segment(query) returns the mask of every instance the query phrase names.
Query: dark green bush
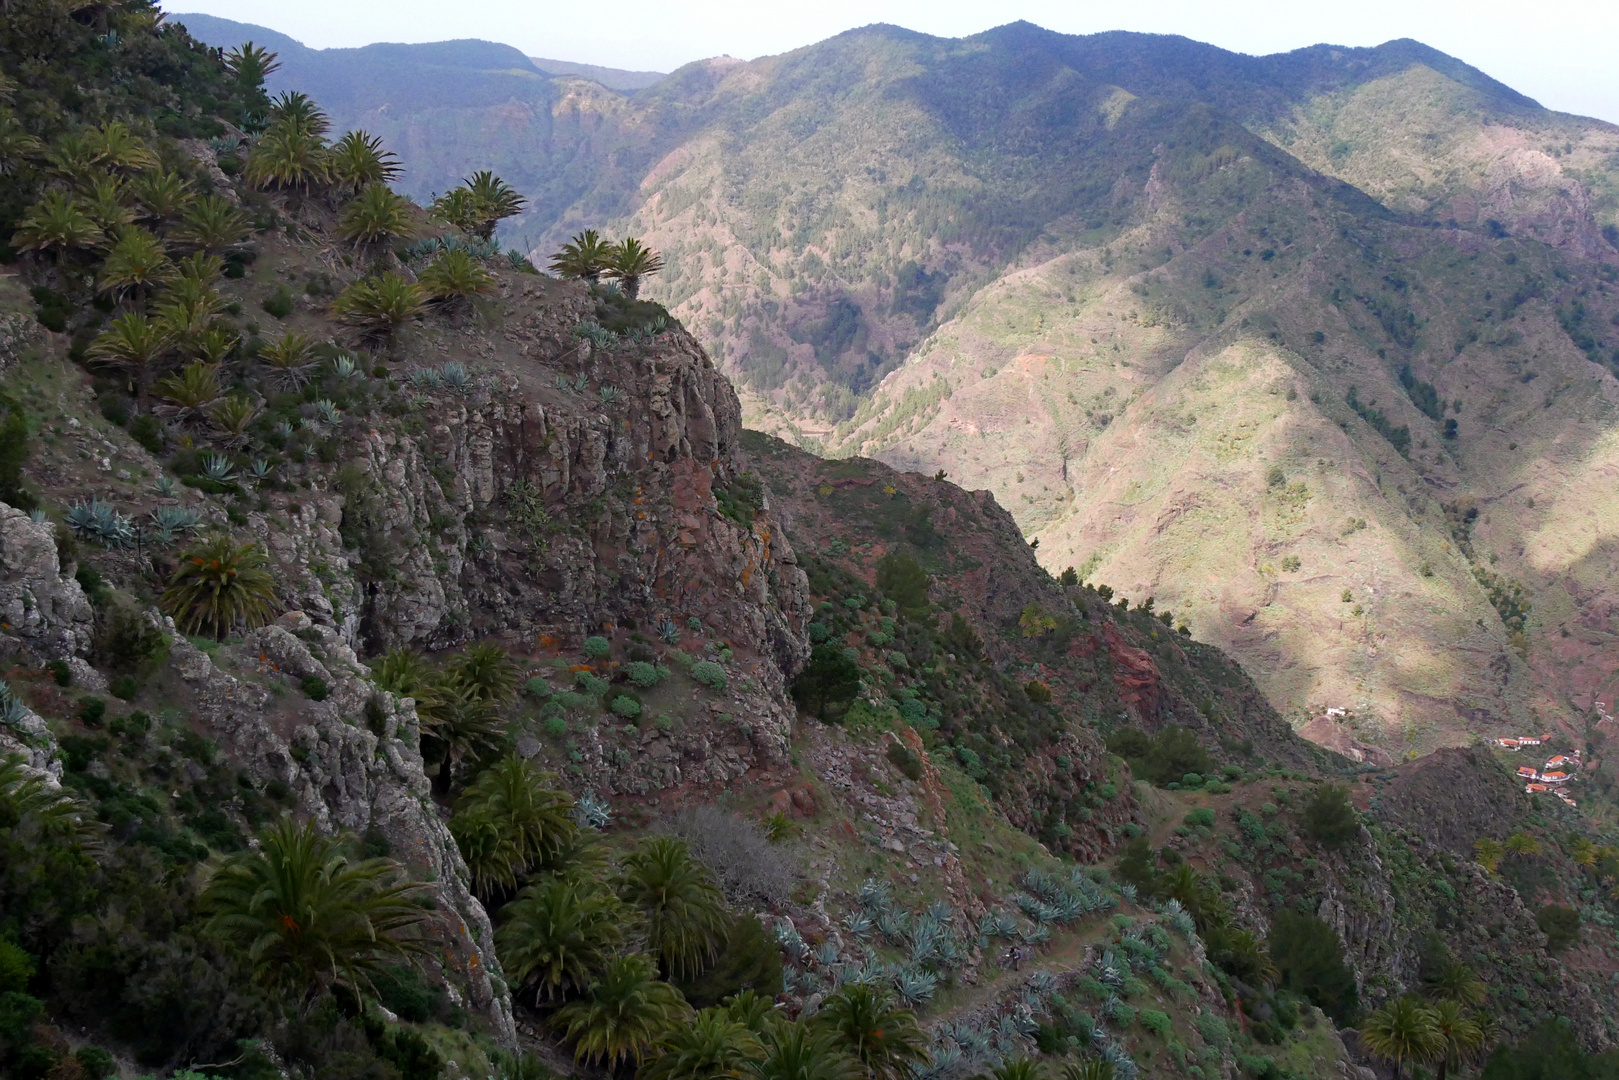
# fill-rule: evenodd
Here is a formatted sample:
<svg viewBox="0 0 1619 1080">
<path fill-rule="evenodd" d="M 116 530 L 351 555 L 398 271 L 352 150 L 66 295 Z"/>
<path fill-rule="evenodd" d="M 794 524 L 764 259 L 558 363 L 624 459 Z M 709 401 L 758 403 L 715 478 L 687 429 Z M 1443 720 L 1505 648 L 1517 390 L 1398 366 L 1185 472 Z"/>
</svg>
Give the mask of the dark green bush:
<svg viewBox="0 0 1619 1080">
<path fill-rule="evenodd" d="M 675 983 L 693 1007 L 703 1008 L 710 1007 L 741 990 L 750 989 L 767 999 L 774 998 L 782 989 L 782 971 L 780 947 L 765 931 L 757 918 L 745 913 L 737 916 L 730 928 L 725 945 L 716 959 L 703 973 L 688 981 Z"/>
<path fill-rule="evenodd" d="M 1284 909 L 1276 914 L 1269 939 L 1269 951 L 1286 988 L 1316 1004 L 1342 1027 L 1352 1024 L 1358 1009 L 1358 991 L 1353 975 L 1344 963 L 1342 942 L 1335 931 L 1321 919 Z"/>
<path fill-rule="evenodd" d="M 920 781 L 922 774 L 921 760 L 918 755 L 901 742 L 895 741 L 889 743 L 886 753 L 888 760 L 904 775 L 913 781 Z"/>
<path fill-rule="evenodd" d="M 317 702 L 325 700 L 329 693 L 329 687 L 326 681 L 318 676 L 310 675 L 301 679 L 300 688 L 307 697 Z"/>
<path fill-rule="evenodd" d="M 925 613 L 928 607 L 927 588 L 928 581 L 926 573 L 917 561 L 903 552 L 893 552 L 880 559 L 877 565 L 876 586 L 886 597 L 894 601 L 901 612 L 913 618 Z"/>
<path fill-rule="evenodd" d="M 1317 787 L 1309 802 L 1305 806 L 1301 820 L 1301 832 L 1330 850 L 1341 848 L 1359 835 L 1360 819 L 1351 802 L 1346 788 L 1334 784 L 1324 784 Z"/>
<path fill-rule="evenodd" d="M 1109 750 L 1125 758 L 1136 776 L 1159 786 L 1181 782 L 1187 773 L 1197 773 L 1199 785 L 1202 775 L 1212 771 L 1213 763 L 1192 732 L 1178 725 L 1170 725 L 1153 737 L 1135 728 L 1120 728 L 1108 736 L 1107 743 Z"/>
<path fill-rule="evenodd" d="M 164 449 L 163 428 L 161 422 L 152 414 L 143 414 L 134 418 L 128 429 L 131 438 L 153 455 L 162 453 Z"/>
<path fill-rule="evenodd" d="M 265 312 L 278 319 L 284 319 L 294 311 L 295 301 L 293 295 L 286 286 L 282 285 L 272 294 L 264 299 L 261 306 Z"/>
<path fill-rule="evenodd" d="M 111 681 L 110 690 L 114 696 L 126 701 L 133 699 L 139 691 L 139 681 L 132 675 L 119 675 Z"/>
<path fill-rule="evenodd" d="M 104 699 L 97 697 L 87 697 L 82 700 L 79 715 L 81 722 L 90 727 L 100 727 L 105 717 L 106 709 L 106 703 Z"/>
<path fill-rule="evenodd" d="M 1547 937 L 1547 949 L 1552 952 L 1561 952 L 1578 941 L 1581 927 L 1581 918 L 1578 912 L 1568 907 L 1555 904 L 1549 904 L 1539 909 L 1536 915 L 1536 924 Z"/>
<path fill-rule="evenodd" d="M 65 662 L 60 660 L 52 660 L 46 666 L 57 686 L 66 687 L 71 685 L 72 677 L 71 670 Z"/>
<path fill-rule="evenodd" d="M 860 670 L 857 664 L 844 653 L 842 646 L 833 640 L 814 646 L 805 667 L 792 684 L 791 692 L 799 707 L 825 722 L 842 716 L 855 699 L 860 689 Z"/>
</svg>

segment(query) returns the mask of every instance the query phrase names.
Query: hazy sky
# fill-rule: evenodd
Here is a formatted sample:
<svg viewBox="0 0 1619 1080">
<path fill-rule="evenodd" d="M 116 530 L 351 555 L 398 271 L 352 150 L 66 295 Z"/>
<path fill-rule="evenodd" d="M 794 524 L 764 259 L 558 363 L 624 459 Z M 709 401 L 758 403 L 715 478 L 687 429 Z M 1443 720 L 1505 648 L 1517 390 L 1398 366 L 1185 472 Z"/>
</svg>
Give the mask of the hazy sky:
<svg viewBox="0 0 1619 1080">
<path fill-rule="evenodd" d="M 667 71 L 693 60 L 721 54 L 747 58 L 789 51 L 857 26 L 882 21 L 941 36 L 963 36 L 1022 18 L 1065 34 L 1117 29 L 1179 34 L 1241 52 L 1263 54 L 1325 42 L 1360 46 L 1408 36 L 1461 58 L 1549 107 L 1619 122 L 1619 3 L 1614 0 L 1150 0 L 1108 4 L 1054 0 L 817 0 L 811 3 L 720 0 L 304 0 L 171 0 L 171 6 L 264 25 L 316 47 L 353 46 L 379 41 L 416 42 L 475 37 L 511 44 L 532 55 L 631 69 Z"/>
</svg>

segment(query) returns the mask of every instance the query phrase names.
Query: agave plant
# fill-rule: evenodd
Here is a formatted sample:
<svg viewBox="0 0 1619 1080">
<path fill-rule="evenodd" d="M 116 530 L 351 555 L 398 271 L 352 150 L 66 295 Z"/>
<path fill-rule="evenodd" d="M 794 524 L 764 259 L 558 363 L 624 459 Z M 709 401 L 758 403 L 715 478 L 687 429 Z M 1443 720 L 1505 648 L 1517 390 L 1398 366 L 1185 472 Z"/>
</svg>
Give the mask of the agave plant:
<svg viewBox="0 0 1619 1080">
<path fill-rule="evenodd" d="M 610 808 L 593 792 L 588 791 L 577 798 L 573 808 L 574 822 L 581 827 L 593 830 L 601 830 L 609 825 L 612 817 Z"/>
<path fill-rule="evenodd" d="M 320 399 L 312 403 L 316 418 L 319 422 L 333 427 L 341 422 L 343 415 L 342 411 L 335 403 L 328 399 Z"/>
<path fill-rule="evenodd" d="M 598 391 L 602 404 L 606 405 L 615 403 L 622 400 L 622 392 L 616 386 L 601 386 Z"/>
<path fill-rule="evenodd" d="M 0 723 L 16 728 L 24 724 L 30 711 L 20 698 L 16 697 L 8 683 L 0 679 Z"/>
<path fill-rule="evenodd" d="M 902 909 L 892 909 L 878 912 L 876 925 L 879 932 L 892 943 L 898 944 L 905 941 L 909 927 L 909 914 Z"/>
<path fill-rule="evenodd" d="M 818 965 L 829 968 L 837 964 L 840 957 L 840 952 L 835 941 L 827 940 L 814 950 L 813 959 Z"/>
<path fill-rule="evenodd" d="M 931 1000 L 937 990 L 938 980 L 936 976 L 920 967 L 906 967 L 896 974 L 893 980 L 893 985 L 896 993 L 910 1008 L 917 1008 Z"/>
<path fill-rule="evenodd" d="M 443 383 L 439 370 L 428 368 L 426 369 L 417 369 L 411 372 L 410 379 L 412 385 L 420 389 L 433 389 L 438 387 Z"/>
<path fill-rule="evenodd" d="M 207 479 L 222 484 L 233 482 L 236 478 L 235 465 L 229 457 L 220 454 L 210 453 L 203 459 L 201 475 Z"/>
<path fill-rule="evenodd" d="M 464 393 L 471 389 L 471 378 L 470 374 L 464 365 L 458 362 L 446 362 L 440 369 L 438 373 L 440 381 L 444 386 L 458 393 Z"/>
<path fill-rule="evenodd" d="M 269 462 L 262 458 L 256 458 L 249 465 L 247 471 L 249 477 L 256 481 L 262 481 L 268 479 L 272 471 Z"/>
<path fill-rule="evenodd" d="M 530 259 L 521 252 L 515 249 L 511 249 L 506 254 L 507 262 L 512 269 L 524 273 L 536 274 L 539 272 Z"/>
<path fill-rule="evenodd" d="M 331 371 L 334 376 L 341 380 L 346 380 L 359 374 L 359 368 L 354 357 L 350 354 L 344 353 L 335 357 L 330 363 Z"/>
<path fill-rule="evenodd" d="M 278 421 L 274 424 L 272 429 L 276 434 L 284 439 L 290 437 L 293 433 L 295 429 L 294 424 L 289 420 L 282 419 Z"/>
<path fill-rule="evenodd" d="M 891 893 L 887 882 L 868 878 L 860 887 L 856 898 L 861 908 L 869 914 L 876 914 L 890 910 L 893 905 Z"/>
<path fill-rule="evenodd" d="M 156 478 L 155 487 L 158 493 L 164 497 L 173 497 L 176 491 L 173 479 L 166 475 L 160 475 Z"/>
<path fill-rule="evenodd" d="M 96 541 L 109 549 L 126 547 L 134 542 L 135 534 L 131 521 L 111 505 L 93 497 L 89 502 L 77 502 L 71 505 L 63 516 L 65 521 L 74 534 L 84 539 Z"/>
<path fill-rule="evenodd" d="M 153 509 L 148 515 L 154 530 L 161 542 L 165 544 L 172 542 L 178 535 L 197 529 L 201 523 L 201 515 L 197 510 L 185 507 L 164 506 Z"/>
<path fill-rule="evenodd" d="M 870 917 L 862 911 L 853 911 L 843 919 L 843 927 L 854 937 L 861 940 L 868 939 L 873 929 L 873 923 Z"/>
</svg>

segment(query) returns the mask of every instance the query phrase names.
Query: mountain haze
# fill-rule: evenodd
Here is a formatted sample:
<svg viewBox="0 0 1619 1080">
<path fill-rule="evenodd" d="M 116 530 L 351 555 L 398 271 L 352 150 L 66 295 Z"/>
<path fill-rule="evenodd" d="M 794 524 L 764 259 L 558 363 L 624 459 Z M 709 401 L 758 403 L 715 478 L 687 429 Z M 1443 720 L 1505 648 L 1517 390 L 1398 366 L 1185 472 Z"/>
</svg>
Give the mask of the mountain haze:
<svg viewBox="0 0 1619 1080">
<path fill-rule="evenodd" d="M 404 144 L 410 161 L 470 160 L 504 169 L 536 202 L 510 232 L 543 253 L 581 226 L 643 234 L 671 263 L 648 290 L 695 329 L 740 386 L 751 423 L 834 455 L 861 454 L 994 490 L 1054 573 L 1069 565 L 1133 598 L 1172 608 L 1194 633 L 1235 651 L 1282 710 L 1300 721 L 1331 706 L 1356 710 L 1359 736 L 1401 753 L 1540 718 L 1569 722 L 1609 685 L 1610 521 L 1604 507 L 1619 340 L 1611 291 L 1619 236 L 1619 128 L 1551 111 L 1464 63 L 1411 40 L 1250 58 L 1178 37 L 1122 33 L 1073 37 L 1018 23 L 955 41 L 874 25 L 775 58 L 699 61 L 627 97 L 594 83 L 481 73 L 490 94 L 459 111 L 432 106 L 401 127 L 379 105 L 335 111 Z"/>
</svg>

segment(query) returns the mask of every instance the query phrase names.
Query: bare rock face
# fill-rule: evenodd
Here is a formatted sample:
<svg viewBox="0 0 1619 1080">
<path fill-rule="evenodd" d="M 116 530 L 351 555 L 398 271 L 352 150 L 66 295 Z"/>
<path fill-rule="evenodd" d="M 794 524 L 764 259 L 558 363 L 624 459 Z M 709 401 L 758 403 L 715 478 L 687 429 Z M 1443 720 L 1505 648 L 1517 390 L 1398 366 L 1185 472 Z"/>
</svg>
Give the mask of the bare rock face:
<svg viewBox="0 0 1619 1080">
<path fill-rule="evenodd" d="M 313 819 L 323 830 L 382 836 L 416 879 L 434 883 L 438 915 L 432 922 L 436 959 L 447 983 L 489 1016 L 498 1033 L 514 1038 L 510 999 L 500 974 L 489 916 L 466 886 L 467 872 L 456 845 L 432 800 L 418 749 L 419 727 L 412 702 L 375 689 L 352 649 L 334 629 L 317 625 L 302 612 L 293 612 L 210 656 L 175 631 L 172 620 L 151 616 L 172 639 L 169 662 L 188 688 L 192 714 L 232 759 L 248 770 L 258 784 L 283 783 L 293 792 L 299 816 Z M 326 699 L 316 702 L 298 695 L 298 681 L 312 675 L 328 683 Z"/>
<path fill-rule="evenodd" d="M 53 524 L 35 521 L 22 511 L 0 503 L 0 655 L 34 666 L 48 660 L 64 660 L 87 653 L 93 634 L 93 610 L 78 581 L 63 574 L 58 558 Z"/>
</svg>

